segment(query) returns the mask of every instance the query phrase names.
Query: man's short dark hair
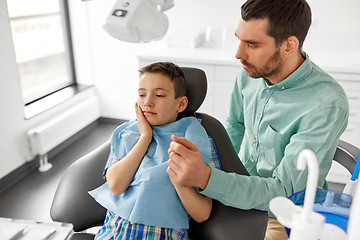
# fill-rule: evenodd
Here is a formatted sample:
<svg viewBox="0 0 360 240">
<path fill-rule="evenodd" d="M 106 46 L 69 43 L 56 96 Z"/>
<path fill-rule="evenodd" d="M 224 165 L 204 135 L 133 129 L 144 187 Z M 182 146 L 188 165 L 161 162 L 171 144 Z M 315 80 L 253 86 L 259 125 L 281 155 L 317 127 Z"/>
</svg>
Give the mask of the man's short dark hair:
<svg viewBox="0 0 360 240">
<path fill-rule="evenodd" d="M 184 74 L 181 68 L 175 64 L 170 62 L 156 62 L 139 69 L 140 75 L 141 77 L 144 73 L 148 72 L 155 73 L 159 73 L 169 77 L 174 86 L 175 92 L 175 98 L 186 96 L 186 83 L 185 79 Z"/>
<path fill-rule="evenodd" d="M 299 49 L 301 49 L 311 23 L 311 9 L 305 0 L 248 0 L 242 5 L 241 9 L 242 19 L 246 21 L 254 19 L 269 19 L 269 25 L 268 34 L 276 39 L 275 40 L 277 47 L 290 36 L 294 36 L 298 38 L 299 42 Z"/>
</svg>

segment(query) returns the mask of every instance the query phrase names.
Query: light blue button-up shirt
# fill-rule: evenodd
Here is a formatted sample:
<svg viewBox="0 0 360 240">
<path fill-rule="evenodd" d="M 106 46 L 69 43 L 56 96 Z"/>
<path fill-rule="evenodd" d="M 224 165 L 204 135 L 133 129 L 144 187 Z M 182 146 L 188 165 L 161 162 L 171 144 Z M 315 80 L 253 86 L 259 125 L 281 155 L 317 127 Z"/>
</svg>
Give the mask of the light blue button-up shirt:
<svg viewBox="0 0 360 240">
<path fill-rule="evenodd" d="M 316 155 L 319 162 L 319 174 L 318 187 L 327 188 L 325 178 L 330 168 L 339 138 L 347 126 L 348 114 L 348 104 L 346 95 L 340 85 L 330 76 L 313 63 L 306 54 L 306 59 L 301 66 L 286 79 L 275 85 L 271 85 L 263 78 L 250 78 L 243 69 L 238 74 L 232 94 L 230 106 L 226 123 L 226 128 L 235 149 L 239 152 L 242 142 L 244 147 L 243 151 L 242 162 L 251 176 L 228 174 L 213 168 L 209 182 L 202 194 L 219 200 L 224 204 L 243 209 L 258 209 L 268 211 L 269 200 L 277 196 L 288 196 L 305 188 L 307 180 L 307 170 L 301 171 L 296 169 L 297 158 L 301 150 L 310 148 Z"/>
</svg>

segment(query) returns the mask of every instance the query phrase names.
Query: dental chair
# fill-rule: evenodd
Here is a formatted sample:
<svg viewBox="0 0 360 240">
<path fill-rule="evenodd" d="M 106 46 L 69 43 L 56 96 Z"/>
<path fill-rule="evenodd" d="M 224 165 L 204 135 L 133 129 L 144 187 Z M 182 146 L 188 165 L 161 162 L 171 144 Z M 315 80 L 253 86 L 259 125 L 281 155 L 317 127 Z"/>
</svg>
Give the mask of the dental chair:
<svg viewBox="0 0 360 240">
<path fill-rule="evenodd" d="M 96 149 L 79 159 L 69 167 L 59 183 L 51 206 L 50 215 L 54 221 L 72 223 L 75 233 L 70 240 L 78 240 L 93 239 L 95 235 L 81 232 L 92 227 L 104 225 L 103 224 L 105 218 L 106 210 L 95 201 L 87 192 L 94 189 L 104 183 L 104 181 L 101 176 L 110 150 L 110 143 L 108 141 Z M 267 213 L 259 210 L 242 210 L 227 206 L 213 199 L 213 206 L 211 214 L 208 220 L 202 223 L 197 223 L 191 219 L 189 233 L 190 239 L 203 240 L 229 240 L 236 239 L 257 240 L 264 239 L 267 223 Z M 186 111 L 182 113 L 182 116 L 195 116 L 200 119 L 209 136 L 214 140 L 220 161 L 222 170 L 226 172 L 231 172 L 239 174 L 248 175 L 248 173 L 241 163 L 222 124 L 214 118 L 204 113 L 200 113 L 196 112 L 204 100 L 206 95 L 207 87 L 207 81 L 205 73 L 202 70 L 194 68 L 182 68 L 186 79 L 189 103 Z"/>
<path fill-rule="evenodd" d="M 342 140 L 339 140 L 338 144 L 333 160 L 339 163 L 343 166 L 352 174 L 355 167 L 356 162 L 360 153 L 360 149 L 354 146 L 353 145 Z"/>
</svg>

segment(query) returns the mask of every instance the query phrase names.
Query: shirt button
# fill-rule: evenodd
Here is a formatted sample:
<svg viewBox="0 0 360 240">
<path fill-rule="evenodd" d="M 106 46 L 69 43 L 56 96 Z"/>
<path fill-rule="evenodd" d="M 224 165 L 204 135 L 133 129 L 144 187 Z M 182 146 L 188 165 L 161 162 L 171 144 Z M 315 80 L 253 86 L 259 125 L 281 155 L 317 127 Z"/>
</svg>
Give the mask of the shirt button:
<svg viewBox="0 0 360 240">
<path fill-rule="evenodd" d="M 270 90 L 268 89 L 265 91 L 268 93 L 270 93 Z"/>
<path fill-rule="evenodd" d="M 251 158 L 253 159 L 249 160 L 253 163 L 255 162 L 255 159 Z"/>
<path fill-rule="evenodd" d="M 254 137 L 253 141 L 255 144 L 257 142 L 255 138 Z"/>
<path fill-rule="evenodd" d="M 285 88 L 285 86 L 281 87 L 282 90 L 286 89 Z"/>
<path fill-rule="evenodd" d="M 261 114 L 259 114 L 258 113 L 257 118 L 260 118 L 261 116 Z"/>
</svg>

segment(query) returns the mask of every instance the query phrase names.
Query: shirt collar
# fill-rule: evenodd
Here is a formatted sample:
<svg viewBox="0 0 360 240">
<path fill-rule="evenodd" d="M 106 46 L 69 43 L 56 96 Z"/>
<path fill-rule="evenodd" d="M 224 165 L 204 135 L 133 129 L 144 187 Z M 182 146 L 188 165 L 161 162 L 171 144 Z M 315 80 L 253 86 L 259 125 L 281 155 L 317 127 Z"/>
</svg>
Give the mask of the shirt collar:
<svg viewBox="0 0 360 240">
<path fill-rule="evenodd" d="M 272 88 L 275 90 L 285 90 L 290 88 L 294 86 L 298 83 L 305 79 L 312 71 L 312 64 L 310 60 L 308 55 L 304 52 L 302 52 L 302 54 L 305 59 L 304 61 L 299 68 L 295 70 L 292 74 L 282 81 L 277 84 L 271 86 L 269 85 L 267 80 L 265 78 L 264 81 L 268 88 Z"/>
</svg>

